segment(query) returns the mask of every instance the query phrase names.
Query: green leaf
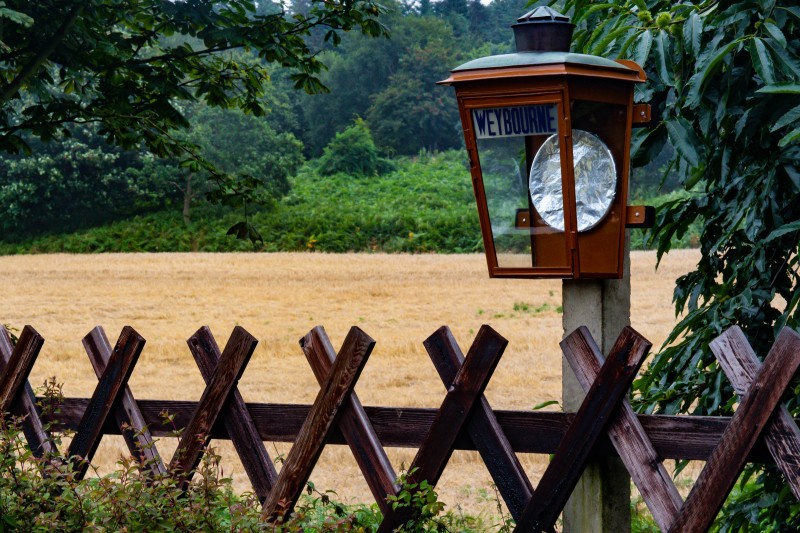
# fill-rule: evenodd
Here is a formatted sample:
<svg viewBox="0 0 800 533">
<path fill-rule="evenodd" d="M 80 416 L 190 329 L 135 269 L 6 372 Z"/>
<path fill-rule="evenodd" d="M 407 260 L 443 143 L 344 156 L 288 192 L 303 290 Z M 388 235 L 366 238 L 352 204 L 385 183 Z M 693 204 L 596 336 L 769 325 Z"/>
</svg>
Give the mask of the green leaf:
<svg viewBox="0 0 800 533">
<path fill-rule="evenodd" d="M 605 3 L 601 4 L 595 4 L 590 7 L 586 9 L 581 10 L 581 12 L 575 14 L 572 22 L 576 24 L 582 20 L 588 18 L 594 13 L 598 11 L 607 9 L 612 8 L 617 8 L 619 5 L 612 3 Z"/>
<path fill-rule="evenodd" d="M 700 146 L 699 140 L 692 129 L 690 124 L 685 119 L 679 118 L 676 118 L 665 121 L 671 143 L 678 153 L 693 167 L 697 167 L 700 163 L 700 157 L 696 147 Z"/>
<path fill-rule="evenodd" d="M 771 37 L 777 41 L 784 49 L 787 45 L 787 41 L 785 36 L 780 28 L 769 22 L 763 23 L 763 27 Z"/>
<path fill-rule="evenodd" d="M 634 47 L 632 59 L 638 64 L 642 66 L 646 65 L 650 52 L 652 46 L 653 38 L 650 30 L 646 30 L 638 37 Z"/>
<path fill-rule="evenodd" d="M 607 55 L 607 48 L 609 45 L 611 43 L 619 37 L 627 33 L 630 29 L 628 26 L 624 27 L 618 28 L 612 31 L 597 43 L 592 49 L 592 53 L 596 55 Z"/>
<path fill-rule="evenodd" d="M 783 127 L 800 119 L 800 104 L 786 113 L 777 121 L 770 127 L 770 131 L 773 132 Z"/>
<path fill-rule="evenodd" d="M 775 84 L 768 85 L 757 90 L 756 92 L 760 93 L 771 94 L 800 94 L 800 84 L 796 83 L 777 83 Z"/>
<path fill-rule="evenodd" d="M 749 42 L 748 48 L 755 70 L 764 82 L 769 85 L 775 83 L 775 79 L 772 60 L 762 40 L 756 37 Z"/>
<path fill-rule="evenodd" d="M 684 23 L 683 31 L 684 45 L 686 49 L 691 51 L 694 56 L 698 56 L 700 52 L 701 40 L 703 29 L 703 21 L 696 11 L 691 14 Z"/>
<path fill-rule="evenodd" d="M 710 79 L 720 65 L 723 60 L 743 39 L 737 39 L 715 52 L 709 61 L 694 75 L 690 81 L 690 89 L 687 95 L 686 103 L 691 108 L 696 107 L 699 103 Z"/>
<path fill-rule="evenodd" d="M 672 63 L 671 58 L 668 57 L 670 47 L 669 36 L 667 32 L 660 30 L 657 34 L 655 40 L 656 44 L 655 63 L 656 69 L 660 79 L 666 86 L 674 86 L 674 83 L 669 73 L 667 65 Z"/>
<path fill-rule="evenodd" d="M 617 56 L 619 58 L 624 58 L 628 57 L 628 52 L 635 43 L 639 37 L 642 32 L 642 29 L 632 28 L 629 27 L 625 30 L 629 32 L 629 36 L 625 40 L 619 50 Z"/>
<path fill-rule="evenodd" d="M 778 146 L 782 148 L 790 144 L 800 140 L 800 126 L 786 135 L 779 141 Z"/>
<path fill-rule="evenodd" d="M 800 231 L 800 220 L 796 220 L 796 221 L 786 224 L 775 230 L 770 233 L 765 240 L 765 243 L 776 239 L 790 233 Z"/>
<path fill-rule="evenodd" d="M 540 410 L 551 405 L 559 405 L 559 402 L 556 400 L 549 400 L 540 403 L 532 407 L 532 410 Z"/>
<path fill-rule="evenodd" d="M 5 1 L 0 4 L 0 19 L 3 18 L 27 28 L 31 27 L 34 23 L 34 19 L 24 13 L 5 7 Z"/>
<path fill-rule="evenodd" d="M 796 7 L 796 6 L 789 7 L 779 6 L 778 9 L 782 9 L 787 11 L 792 14 L 799 19 L 800 19 L 800 7 Z"/>
<path fill-rule="evenodd" d="M 766 40 L 765 43 L 772 53 L 773 57 L 777 58 L 777 65 L 787 78 L 792 79 L 800 78 L 800 62 L 798 62 L 796 57 L 790 56 L 784 47 L 778 46 L 771 40 Z"/>
</svg>

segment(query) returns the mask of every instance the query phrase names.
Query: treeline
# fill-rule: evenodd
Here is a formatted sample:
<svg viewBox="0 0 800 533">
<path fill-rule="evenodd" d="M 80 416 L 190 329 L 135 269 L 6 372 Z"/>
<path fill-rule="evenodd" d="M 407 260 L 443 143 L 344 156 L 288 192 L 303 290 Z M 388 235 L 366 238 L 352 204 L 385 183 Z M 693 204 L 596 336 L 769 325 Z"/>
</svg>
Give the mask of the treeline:
<svg viewBox="0 0 800 533">
<path fill-rule="evenodd" d="M 387 2 L 388 13 L 381 18 L 392 34 L 389 39 L 375 39 L 356 33 L 331 34 L 318 27 L 308 41 L 309 48 L 319 50 L 328 69 L 321 78 L 328 92 L 311 95 L 295 89 L 290 70 L 271 70 L 271 86 L 263 97 L 269 112 L 260 118 L 234 110 L 218 109 L 199 103 L 183 110 L 189 126 L 172 134 L 190 140 L 198 154 L 225 172 L 241 175 L 242 186 L 259 189 L 261 210 L 290 191 L 290 178 L 305 160 L 323 157 L 319 169 L 323 175 L 340 169 L 331 160 L 364 161 L 364 151 L 376 161 L 360 172 L 366 174 L 392 169 L 386 158 L 459 147 L 462 141 L 457 110 L 450 89 L 436 86 L 435 82 L 445 78 L 451 68 L 472 57 L 512 51 L 511 24 L 526 11 L 526 0 L 498 0 L 486 6 L 477 0 L 423 0 L 415 3 Z M 164 209 L 181 210 L 184 223 L 191 223 L 193 206 L 216 194 L 201 166 L 155 157 L 144 150 L 125 151 L 107 144 L 102 131 L 92 124 L 77 124 L 70 128 L 71 137 L 44 142 L 34 138 L 26 139 L 31 148 L 30 154 L 0 155 L 0 231 L 5 242 L 25 240 L 39 234 L 70 231 Z M 353 145 L 344 132 L 350 128 L 360 152 L 340 154 L 335 152 L 338 133 L 340 148 Z M 309 0 L 295 0 L 290 8 L 295 13 L 310 9 Z M 259 62 L 256 58 L 238 54 L 230 58 L 245 64 Z M 278 9 L 272 4 L 261 2 L 260 10 Z M 332 42 L 341 41 L 334 50 Z"/>
</svg>

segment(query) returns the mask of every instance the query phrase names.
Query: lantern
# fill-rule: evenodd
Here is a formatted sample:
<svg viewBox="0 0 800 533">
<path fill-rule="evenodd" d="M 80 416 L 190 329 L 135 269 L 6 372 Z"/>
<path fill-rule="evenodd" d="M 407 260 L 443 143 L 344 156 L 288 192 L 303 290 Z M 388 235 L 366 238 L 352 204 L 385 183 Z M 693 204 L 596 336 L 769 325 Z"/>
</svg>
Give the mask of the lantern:
<svg viewBox="0 0 800 533">
<path fill-rule="evenodd" d="M 627 206 L 632 125 L 650 122 L 650 106 L 633 104 L 634 86 L 647 80 L 642 68 L 631 61 L 568 53 L 573 26 L 568 18 L 542 6 L 520 18 L 514 26 L 517 53 L 475 59 L 452 70 L 449 78 L 438 83 L 455 86 L 484 242 L 490 277 L 561 278 L 621 278 L 626 227 L 644 227 L 652 222 L 653 208 Z"/>
</svg>

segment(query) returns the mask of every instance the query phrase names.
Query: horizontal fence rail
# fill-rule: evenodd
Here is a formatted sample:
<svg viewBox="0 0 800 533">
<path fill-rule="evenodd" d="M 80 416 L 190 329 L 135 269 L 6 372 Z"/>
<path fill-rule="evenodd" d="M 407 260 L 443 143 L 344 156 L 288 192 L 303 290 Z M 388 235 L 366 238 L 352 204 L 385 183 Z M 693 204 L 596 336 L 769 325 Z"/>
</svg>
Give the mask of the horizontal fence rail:
<svg viewBox="0 0 800 533">
<path fill-rule="evenodd" d="M 708 530 L 746 462 L 777 464 L 795 497 L 800 497 L 800 429 L 780 400 L 800 366 L 800 334 L 784 328 L 762 364 L 738 328 L 731 328 L 712 343 L 712 349 L 741 400 L 733 417 L 636 415 L 627 399 L 629 388 L 651 345 L 630 327 L 623 330 L 607 357 L 602 354 L 586 328 L 580 328 L 563 339 L 561 347 L 587 396 L 577 413 L 494 410 L 483 393 L 508 343 L 490 327 L 483 325 L 465 356 L 447 327 L 440 328 L 423 343 L 442 382 L 440 408 L 363 406 L 353 390 L 376 342 L 359 328 L 352 328 L 337 353 L 322 327 L 313 328 L 299 343 L 321 388 L 313 405 L 246 403 L 236 388 L 258 341 L 241 327 L 236 327 L 222 350 L 207 327 L 201 328 L 186 342 L 207 387 L 198 401 L 137 400 L 127 384 L 146 343 L 133 328 L 125 327 L 113 347 L 100 326 L 82 340 L 99 382 L 91 398 L 64 398 L 57 414 L 42 415 L 28 377 L 45 340 L 28 325 L 14 344 L 7 329 L 0 327 L 0 409 L 5 415 L 21 416 L 23 432 L 34 455 L 74 457 L 75 478 L 82 479 L 103 435 L 122 435 L 131 453 L 154 475 L 171 475 L 185 491 L 211 439 L 231 440 L 263 509 L 264 520 L 281 520 L 292 511 L 325 445 L 348 445 L 384 517 L 379 532 L 395 531 L 413 517 L 408 509 L 390 507 L 386 497 L 398 495 L 397 477 L 386 455 L 385 447 L 417 448 L 407 481 L 437 483 L 454 449 L 478 451 L 516 523 L 516 531 L 554 531 L 555 522 L 590 459 L 620 456 L 661 531 L 698 532 Z M 666 458 L 707 461 L 685 502 L 662 464 Z M 518 461 L 516 453 L 553 454 L 538 486 L 533 486 Z M 183 428 L 176 451 L 168 462 L 161 460 L 153 437 L 175 436 L 175 428 Z M 294 443 L 278 471 L 264 445 L 265 441 Z M 53 431 L 75 431 L 68 449 L 59 453 L 45 427 Z"/>
<path fill-rule="evenodd" d="M 659 456 L 664 459 L 708 460 L 732 417 L 636 414 L 637 417 Z M 542 411 L 493 410 L 498 422 L 516 453 L 553 454 L 574 419 L 575 413 Z M 366 414 L 382 444 L 388 447 L 417 448 L 429 431 L 439 409 L 432 408 L 364 406 Z M 261 440 L 269 442 L 294 442 L 311 407 L 307 404 L 253 403 L 247 402 L 246 406 Z M 137 400 L 146 425 L 154 437 L 174 436 L 176 427 L 186 427 L 199 403 L 193 401 Z M 88 404 L 88 399 L 65 397 L 57 417 L 42 417 L 42 422 L 55 423 L 62 429 L 75 430 Z M 748 462 L 770 464 L 776 463 L 764 441 L 759 440 L 748 455 Z M 601 436 L 593 447 L 591 456 L 595 458 L 618 456 L 608 436 Z M 468 435 L 460 434 L 453 447 L 458 450 L 477 451 L 476 446 Z M 334 445 L 348 445 L 340 430 L 333 429 L 325 442 Z M 230 439 L 230 435 L 223 425 L 214 425 L 209 436 L 214 439 Z M 119 427 L 111 420 L 103 425 L 103 434 L 122 435 Z M 166 425 L 162 414 L 169 412 L 172 422 Z"/>
</svg>

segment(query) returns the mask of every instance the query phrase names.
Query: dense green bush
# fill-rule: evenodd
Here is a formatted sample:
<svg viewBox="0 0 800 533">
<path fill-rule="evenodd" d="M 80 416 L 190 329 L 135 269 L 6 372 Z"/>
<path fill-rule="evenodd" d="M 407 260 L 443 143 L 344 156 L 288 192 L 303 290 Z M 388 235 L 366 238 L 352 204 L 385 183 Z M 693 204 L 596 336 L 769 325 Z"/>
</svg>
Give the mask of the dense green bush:
<svg viewBox="0 0 800 533">
<path fill-rule="evenodd" d="M 336 135 L 325 148 L 322 156 L 318 161 L 318 167 L 320 175 L 327 176 L 339 173 L 344 173 L 359 177 L 374 176 L 392 170 L 392 163 L 380 157 L 368 126 L 361 118 L 357 118 L 351 126 Z"/>
<path fill-rule="evenodd" d="M 288 532 L 313 531 L 376 531 L 383 517 L 376 505 L 344 505 L 334 500 L 335 492 L 319 492 L 310 481 L 291 516 L 271 524 L 261 519 L 261 502 L 252 494 L 237 495 L 232 491 L 230 479 L 222 477 L 219 458 L 212 450 L 207 449 L 188 489 L 183 493 L 170 476 L 151 478 L 142 472 L 149 471 L 132 458 L 121 459 L 115 472 L 109 475 L 75 480 L 72 462 L 56 457 L 35 458 L 26 444 L 17 419 L 0 422 L 0 531 L 40 532 L 119 531 L 178 531 L 182 532 L 253 531 Z M 508 519 L 486 519 L 443 511 L 444 507 L 430 485 L 404 484 L 401 476 L 401 490 L 392 503 L 397 507 L 412 507 L 414 519 L 406 524 L 404 531 L 415 532 L 452 531 L 484 531 L 495 528 L 495 522 L 502 525 L 501 531 L 509 530 Z"/>
<path fill-rule="evenodd" d="M 145 213 L 164 208 L 179 198 L 172 182 L 178 168 L 141 150 L 124 150 L 107 144 L 94 125 L 72 126 L 70 136 L 46 144 L 33 138 L 28 140 L 33 150 L 32 154 L 0 155 L 0 204 L 3 214 L 0 218 L 0 229 L 4 240 L 18 239 L 48 231 L 70 231 L 128 217 L 135 213 Z"/>
</svg>

